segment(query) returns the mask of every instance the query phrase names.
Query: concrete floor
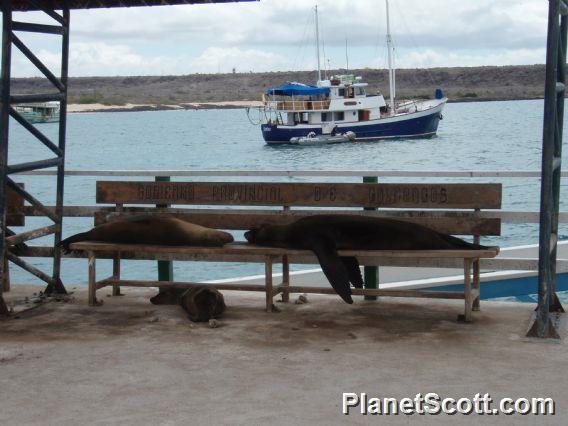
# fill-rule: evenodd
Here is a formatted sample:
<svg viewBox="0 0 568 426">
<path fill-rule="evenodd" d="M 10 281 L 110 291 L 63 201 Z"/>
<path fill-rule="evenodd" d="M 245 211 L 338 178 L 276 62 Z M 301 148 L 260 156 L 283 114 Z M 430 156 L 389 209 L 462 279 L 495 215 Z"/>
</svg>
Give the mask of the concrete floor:
<svg viewBox="0 0 568 426">
<path fill-rule="evenodd" d="M 376 303 L 358 300 L 351 306 L 332 296 L 310 295 L 310 304 L 280 304 L 281 313 L 264 313 L 263 294 L 224 292 L 228 308 L 219 328 L 189 322 L 178 306 L 153 306 L 147 301 L 153 290 L 125 289 L 126 297 L 105 297 L 111 290 L 98 291 L 105 303 L 100 307 L 87 307 L 84 289 L 79 289 L 70 302 L 51 302 L 0 322 L 0 424 L 54 424 L 61 425 L 92 424 L 187 424 L 195 425 L 224 424 L 270 425 L 320 424 L 412 424 L 416 422 L 431 424 L 565 424 L 568 412 L 568 356 L 566 340 L 556 343 L 527 341 L 524 336 L 533 306 L 526 304 L 485 302 L 471 324 L 456 323 L 456 315 L 462 312 L 463 302 L 384 298 Z M 477 393 L 490 393 L 494 399 L 505 397 L 554 397 L 558 414 L 549 417 L 519 416 L 388 416 L 341 415 L 342 392 L 364 392 L 377 397 L 413 397 L 418 393 L 436 392 L 443 397 L 472 397 Z M 31 293 L 34 289 L 17 285 L 7 296 L 8 302 Z"/>
</svg>

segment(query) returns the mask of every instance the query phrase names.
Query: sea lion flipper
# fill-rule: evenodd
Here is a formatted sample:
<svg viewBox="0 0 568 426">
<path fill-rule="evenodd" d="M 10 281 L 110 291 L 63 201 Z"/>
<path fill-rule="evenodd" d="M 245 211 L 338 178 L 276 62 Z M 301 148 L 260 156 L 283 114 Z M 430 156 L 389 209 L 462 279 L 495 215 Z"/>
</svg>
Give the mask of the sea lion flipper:
<svg viewBox="0 0 568 426">
<path fill-rule="evenodd" d="M 340 257 L 347 271 L 349 278 L 350 283 L 356 288 L 363 288 L 364 284 L 360 268 L 359 263 L 356 257 Z"/>
<path fill-rule="evenodd" d="M 349 277 L 347 270 L 337 252 L 335 244 L 332 240 L 325 238 L 318 238 L 310 244 L 312 249 L 316 255 L 320 264 L 321 268 L 331 285 L 339 296 L 348 304 L 352 304 L 351 292 L 350 288 Z"/>
</svg>

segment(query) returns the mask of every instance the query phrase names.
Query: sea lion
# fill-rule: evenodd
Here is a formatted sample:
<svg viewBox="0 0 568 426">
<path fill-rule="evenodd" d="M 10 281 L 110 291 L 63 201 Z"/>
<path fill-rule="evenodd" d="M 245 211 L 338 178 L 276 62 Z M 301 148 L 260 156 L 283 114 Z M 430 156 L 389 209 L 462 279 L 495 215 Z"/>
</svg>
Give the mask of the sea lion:
<svg viewBox="0 0 568 426">
<path fill-rule="evenodd" d="M 113 243 L 134 244 L 148 244 L 178 246 L 209 246 L 213 247 L 220 246 L 233 241 L 232 235 L 226 232 L 197 225 L 177 218 L 165 216 L 135 216 L 127 218 L 122 218 L 97 226 L 86 232 L 74 235 L 61 241 L 59 245 L 64 252 L 70 252 L 69 244 L 81 241 L 97 241 Z"/>
<path fill-rule="evenodd" d="M 390 219 L 351 215 L 315 215 L 302 218 L 288 225 L 262 225 L 246 232 L 245 237 L 249 243 L 275 247 L 310 250 L 315 253 L 325 275 L 332 286 L 345 302 L 352 303 L 350 283 L 357 288 L 364 287 L 358 262 L 355 257 L 339 257 L 337 250 L 345 249 L 362 250 L 433 250 L 456 249 L 485 249 L 486 247 L 470 243 L 455 237 L 443 234 L 417 224 Z"/>
<path fill-rule="evenodd" d="M 179 304 L 188 314 L 190 320 L 196 322 L 205 322 L 218 317 L 225 311 L 226 307 L 222 293 L 212 287 L 206 286 L 196 286 L 189 289 L 179 289 L 175 288 L 164 291 L 155 296 L 150 299 L 151 303 L 158 305 L 163 304 Z"/>
</svg>

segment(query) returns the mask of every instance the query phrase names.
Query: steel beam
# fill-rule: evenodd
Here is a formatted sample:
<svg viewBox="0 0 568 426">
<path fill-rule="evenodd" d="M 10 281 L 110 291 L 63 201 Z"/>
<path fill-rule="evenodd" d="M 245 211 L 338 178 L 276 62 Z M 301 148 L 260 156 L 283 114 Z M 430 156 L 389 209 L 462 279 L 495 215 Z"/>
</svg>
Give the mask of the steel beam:
<svg viewBox="0 0 568 426">
<path fill-rule="evenodd" d="M 12 174 L 16 173 L 47 168 L 59 166 L 62 162 L 62 157 L 50 158 L 52 159 L 33 161 L 34 162 L 21 163 L 7 166 L 6 174 Z"/>
<path fill-rule="evenodd" d="M 26 129 L 56 155 L 61 157 L 63 154 L 59 147 L 53 143 L 50 139 L 37 129 L 34 125 L 30 123 L 20 114 L 13 108 L 10 108 L 10 115 L 21 125 Z"/>
<path fill-rule="evenodd" d="M 61 161 L 57 168 L 56 199 L 56 212 L 58 229 L 55 234 L 54 239 L 53 280 L 46 288 L 46 293 L 56 293 L 65 294 L 67 293 L 60 279 L 61 267 L 61 250 L 58 246 L 62 238 L 64 198 L 65 162 L 66 132 L 67 106 L 68 73 L 69 53 L 69 40 L 70 10 L 68 8 L 63 9 L 64 31 L 62 38 L 61 76 L 60 80 L 63 86 L 63 99 L 60 105 L 59 138 L 58 143 L 58 147 L 61 152 Z"/>
<path fill-rule="evenodd" d="M 49 93 L 45 94 L 29 94 L 10 96 L 10 102 L 15 104 L 22 103 L 53 102 L 51 101 L 63 102 L 65 94 L 61 93 Z"/>
<path fill-rule="evenodd" d="M 538 304 L 534 322 L 529 329 L 527 335 L 531 337 L 548 338 L 559 338 L 558 333 L 551 319 L 550 313 L 563 311 L 556 294 L 556 263 L 561 167 L 562 133 L 564 101 L 567 23 L 564 14 L 560 20 L 561 6 L 565 5 L 563 0 L 550 0 L 549 5 L 544 113 L 541 184 L 541 200 L 539 242 L 539 283 Z"/>
<path fill-rule="evenodd" d="M 4 274 L 8 272 L 4 270 L 5 266 L 4 260 L 6 253 L 5 237 L 6 223 L 6 174 L 8 162 L 9 117 L 10 101 L 11 53 L 12 13 L 12 6 L 10 0 L 2 0 L 2 42 L 1 65 L 0 74 L 1 78 L 0 107 L 0 261 L 0 281 L 3 281 Z M 3 298 L 3 286 L 0 286 L 0 315 L 8 315 L 9 311 Z"/>
<path fill-rule="evenodd" d="M 59 91 L 63 91 L 64 88 L 60 81 L 35 55 L 15 34 L 12 34 L 12 41 L 13 43 L 44 75 Z"/>
<path fill-rule="evenodd" d="M 20 22 L 14 21 L 12 25 L 13 31 L 19 31 L 39 33 L 48 34 L 57 34 L 61 35 L 64 34 L 65 28 L 61 26 L 40 24 L 36 23 Z"/>
</svg>

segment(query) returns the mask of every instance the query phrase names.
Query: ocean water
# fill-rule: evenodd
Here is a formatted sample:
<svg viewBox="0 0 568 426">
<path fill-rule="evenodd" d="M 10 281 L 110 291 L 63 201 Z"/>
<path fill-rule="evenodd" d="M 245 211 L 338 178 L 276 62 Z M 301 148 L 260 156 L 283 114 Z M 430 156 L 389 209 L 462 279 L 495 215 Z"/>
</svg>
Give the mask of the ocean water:
<svg viewBox="0 0 568 426">
<path fill-rule="evenodd" d="M 540 170 L 543 101 L 519 101 L 447 104 L 437 137 L 429 139 L 415 139 L 332 145 L 319 147 L 265 146 L 258 126 L 251 125 L 243 109 L 69 114 L 66 166 L 68 170 L 166 170 L 409 170 Z M 503 210 L 537 211 L 539 207 L 539 178 L 490 178 L 468 179 L 428 178 L 427 181 L 476 182 L 503 182 Z M 174 266 L 175 278 L 182 280 L 214 280 L 262 273 L 262 266 L 236 263 L 176 262 Z M 50 152 L 13 121 L 11 127 L 10 163 L 51 158 Z M 69 205 L 95 205 L 95 180 L 109 180 L 113 178 L 67 177 L 65 186 L 65 203 Z M 504 224 L 501 237 L 485 238 L 482 242 L 507 246 L 538 243 L 538 224 Z M 23 183 L 42 201 L 53 205 L 55 181 L 54 177 L 18 176 L 16 180 Z M 62 278 L 65 284 L 86 284 L 86 261 L 81 259 L 63 259 Z M 158 276 L 155 262 L 148 261 L 124 262 L 123 277 L 132 279 Z M 92 220 L 84 218 L 65 218 L 64 237 L 87 230 L 92 226 Z M 37 282 L 27 273 L 13 265 L 12 282 Z M 112 270 L 110 260 L 97 263 L 99 277 L 108 276 Z M 26 230 L 49 224 L 44 218 L 27 218 Z M 50 272 L 52 263 L 47 259 L 30 259 L 30 263 Z M 58 124 L 44 124 L 39 128 L 48 135 L 55 137 Z M 262 178 L 275 181 L 310 181 L 318 178 Z M 418 178 L 380 178 L 384 182 L 413 182 Z M 566 211 L 567 187 L 563 181 L 561 210 Z M 51 244 L 50 236 L 31 242 L 38 245 Z M 358 178 L 337 178 L 324 179 L 357 183 Z M 560 239 L 568 239 L 568 227 L 561 226 Z M 309 268 L 314 266 L 294 266 L 292 270 Z M 242 233 L 235 233 L 236 239 L 242 239 Z M 215 180 L 196 177 L 192 180 Z"/>
</svg>

